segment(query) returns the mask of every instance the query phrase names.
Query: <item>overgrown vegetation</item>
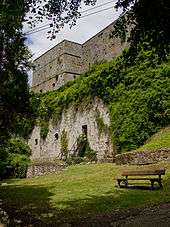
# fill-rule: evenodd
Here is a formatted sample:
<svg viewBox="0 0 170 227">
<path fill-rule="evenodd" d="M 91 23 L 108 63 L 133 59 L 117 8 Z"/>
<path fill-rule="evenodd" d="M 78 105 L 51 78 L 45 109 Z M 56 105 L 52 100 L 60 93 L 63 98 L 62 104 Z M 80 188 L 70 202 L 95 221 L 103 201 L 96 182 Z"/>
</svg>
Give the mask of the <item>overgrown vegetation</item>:
<svg viewBox="0 0 170 227">
<path fill-rule="evenodd" d="M 57 112 L 57 116 L 61 115 L 63 110 L 67 109 L 70 105 L 74 105 L 77 108 L 82 104 L 83 100 L 89 100 L 97 96 L 102 99 L 109 109 L 111 120 L 111 134 L 113 142 L 119 152 L 135 149 L 144 143 L 147 139 L 161 128 L 169 124 L 170 122 L 170 102 L 169 98 L 170 90 L 170 59 L 166 62 L 158 65 L 158 59 L 152 51 L 144 51 L 144 48 L 143 48 L 132 66 L 127 68 L 124 66 L 124 62 L 129 60 L 126 51 L 119 57 L 108 63 L 103 63 L 99 65 L 95 65 L 90 71 L 81 76 L 77 80 L 70 82 L 58 90 L 41 95 L 40 102 L 38 109 L 38 116 L 41 121 L 46 121 Z"/>
<path fill-rule="evenodd" d="M 49 131 L 49 120 L 47 121 L 40 121 L 40 128 L 41 126 L 40 135 L 43 140 L 44 139 L 46 138 Z"/>
<path fill-rule="evenodd" d="M 19 178 L 23 178 L 27 175 L 26 174 L 27 167 L 30 161 L 29 158 L 31 151 L 29 147 L 23 139 L 19 138 L 10 138 L 12 139 L 8 140 L 6 144 L 2 147 L 1 154 L 4 154 L 0 157 L 2 157 L 2 159 L 0 159 L 0 177 L 3 178 L 14 177 Z"/>
<path fill-rule="evenodd" d="M 84 133 L 77 138 L 75 151 L 67 157 L 66 161 L 68 165 L 83 163 L 94 162 L 98 161 L 97 160 L 97 156 L 96 151 L 92 150 L 90 146 L 86 135 Z"/>
<path fill-rule="evenodd" d="M 68 140 L 67 131 L 65 130 L 63 130 L 61 134 L 61 158 L 64 160 L 66 160 L 68 155 Z"/>
<path fill-rule="evenodd" d="M 108 126 L 105 124 L 103 119 L 101 115 L 100 116 L 100 112 L 98 109 L 96 112 L 96 120 L 95 118 L 99 132 L 99 136 L 102 132 L 106 132 L 108 130 Z"/>
</svg>

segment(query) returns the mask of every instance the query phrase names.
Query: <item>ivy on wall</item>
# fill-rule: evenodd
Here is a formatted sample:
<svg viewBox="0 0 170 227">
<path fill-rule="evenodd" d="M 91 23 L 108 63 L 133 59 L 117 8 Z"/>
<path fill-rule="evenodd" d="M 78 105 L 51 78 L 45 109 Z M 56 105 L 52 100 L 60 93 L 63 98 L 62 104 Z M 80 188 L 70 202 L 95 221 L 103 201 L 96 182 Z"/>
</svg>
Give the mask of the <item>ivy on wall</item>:
<svg viewBox="0 0 170 227">
<path fill-rule="evenodd" d="M 119 152 L 126 151 L 137 148 L 145 142 L 148 138 L 162 127 L 167 126 L 170 122 L 170 102 L 169 98 L 170 90 L 170 58 L 165 62 L 161 64 L 158 64 L 157 56 L 154 55 L 152 51 L 146 51 L 142 50 L 137 57 L 132 66 L 127 68 L 125 63 L 123 62 L 128 61 L 126 54 L 126 50 L 120 57 L 115 58 L 112 62 L 106 62 L 92 67 L 90 71 L 81 76 L 74 81 L 69 82 L 58 90 L 45 93 L 40 96 L 40 102 L 37 111 L 37 116 L 42 122 L 54 117 L 54 121 L 57 122 L 60 118 L 63 111 L 74 105 L 77 108 L 82 105 L 83 100 L 90 100 L 97 96 L 102 99 L 107 106 L 110 114 L 111 124 L 111 135 L 113 143 Z M 98 112 L 96 120 L 100 132 L 105 128 L 104 124 Z"/>
<path fill-rule="evenodd" d="M 44 139 L 47 137 L 49 130 L 49 121 L 40 121 L 40 129 L 41 127 L 40 134 L 41 138 Z"/>
<path fill-rule="evenodd" d="M 101 135 L 101 133 L 106 133 L 107 132 L 109 128 L 108 125 L 105 124 L 103 119 L 101 115 L 99 110 L 96 110 L 96 113 L 95 118 L 99 132 L 99 135 Z"/>
<path fill-rule="evenodd" d="M 64 129 L 61 134 L 61 142 L 60 140 L 61 146 L 61 158 L 64 160 L 66 160 L 68 155 L 68 140 L 67 131 Z"/>
</svg>

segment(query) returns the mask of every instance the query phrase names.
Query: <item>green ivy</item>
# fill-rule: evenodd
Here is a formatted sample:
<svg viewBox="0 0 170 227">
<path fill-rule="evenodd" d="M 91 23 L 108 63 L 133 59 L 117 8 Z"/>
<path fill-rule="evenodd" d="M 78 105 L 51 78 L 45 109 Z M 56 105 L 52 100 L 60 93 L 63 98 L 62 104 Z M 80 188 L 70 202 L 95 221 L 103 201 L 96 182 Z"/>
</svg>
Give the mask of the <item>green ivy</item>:
<svg viewBox="0 0 170 227">
<path fill-rule="evenodd" d="M 49 121 L 42 121 L 41 119 L 40 124 L 40 129 L 41 127 L 40 134 L 41 138 L 44 139 L 47 137 L 49 130 Z"/>
<path fill-rule="evenodd" d="M 62 159 L 66 160 L 68 155 L 68 142 L 67 131 L 64 129 L 61 134 L 61 151 Z"/>
<path fill-rule="evenodd" d="M 152 51 L 144 51 L 141 47 L 141 51 L 137 57 L 133 65 L 127 67 L 128 64 L 123 64 L 128 62 L 126 51 L 119 57 L 112 60 L 112 62 L 106 62 L 92 67 L 90 71 L 81 76 L 74 81 L 72 81 L 55 91 L 48 92 L 39 96 L 40 102 L 37 111 L 37 117 L 42 121 L 47 122 L 50 118 L 54 118 L 54 122 L 58 122 L 60 119 L 63 111 L 74 105 L 77 109 L 82 106 L 84 102 L 88 103 L 96 96 L 102 99 L 104 103 L 108 106 L 111 122 L 111 134 L 114 146 L 117 147 L 118 152 L 126 151 L 137 148 L 144 143 L 147 139 L 161 128 L 169 124 L 170 122 L 170 102 L 169 98 L 170 90 L 170 57 L 167 62 L 160 64 L 159 66 L 157 56 L 156 57 Z M 98 113 L 96 120 L 100 131 L 105 127 L 104 123 Z"/>
<path fill-rule="evenodd" d="M 103 118 L 101 117 L 100 112 L 99 110 L 96 110 L 96 117 L 95 115 L 96 119 L 95 118 L 99 132 L 99 134 L 100 136 L 102 132 L 107 132 L 108 131 L 108 127 L 104 122 Z"/>
</svg>

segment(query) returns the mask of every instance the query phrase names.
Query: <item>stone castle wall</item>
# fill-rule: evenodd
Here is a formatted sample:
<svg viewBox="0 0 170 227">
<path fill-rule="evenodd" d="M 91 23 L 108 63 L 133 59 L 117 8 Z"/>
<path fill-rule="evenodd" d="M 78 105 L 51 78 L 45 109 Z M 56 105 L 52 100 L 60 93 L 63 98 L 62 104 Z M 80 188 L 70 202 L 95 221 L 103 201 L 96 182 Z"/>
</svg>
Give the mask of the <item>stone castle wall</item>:
<svg viewBox="0 0 170 227">
<path fill-rule="evenodd" d="M 36 92 L 45 92 L 51 90 L 55 90 L 62 86 L 64 84 L 69 80 L 75 79 L 75 76 L 80 75 L 82 72 L 82 47 L 80 44 L 64 40 L 64 41 L 60 43 L 56 46 L 34 61 L 34 64 L 35 68 L 33 72 L 33 75 L 32 90 Z"/>
<path fill-rule="evenodd" d="M 44 92 L 56 90 L 69 81 L 77 78 L 81 74 L 87 71 L 94 64 L 104 60 L 110 60 L 121 53 L 126 44 L 121 44 L 120 39 L 111 37 L 114 27 L 113 29 L 114 22 L 82 45 L 77 43 L 65 40 L 60 43 L 34 61 L 35 68 L 33 74 L 32 90 L 35 92 Z M 100 112 L 105 124 L 109 127 L 110 123 L 109 115 L 106 107 L 101 100 L 97 99 L 92 100 L 91 104 L 82 111 L 75 111 L 74 107 L 71 107 L 66 111 L 62 113 L 61 119 L 57 124 L 53 124 L 52 120 L 50 121 L 49 128 L 49 132 L 45 140 L 41 138 L 40 133 L 41 130 L 39 126 L 35 127 L 28 142 L 32 152 L 32 160 L 44 161 L 45 160 L 52 160 L 56 158 L 61 158 L 61 135 L 64 129 L 67 133 L 68 139 L 68 149 L 71 154 L 72 147 L 75 145 L 77 139 L 82 133 L 82 127 L 87 125 L 87 137 L 91 148 L 97 152 L 97 157 L 98 161 L 113 160 L 115 156 L 112 145 L 109 133 L 109 130 L 101 133 L 99 132 L 96 121 L 96 109 Z M 58 139 L 55 136 L 57 133 Z"/>
<path fill-rule="evenodd" d="M 103 120 L 104 124 L 109 127 L 110 123 L 110 119 L 109 114 L 106 107 L 100 99 L 96 98 L 85 108 L 76 110 L 75 111 L 74 107 L 70 107 L 67 111 L 62 113 L 61 119 L 56 125 L 50 120 L 48 135 L 44 141 L 40 136 L 40 127 L 36 126 L 33 131 L 28 143 L 32 151 L 32 160 L 44 161 L 45 160 L 51 160 L 61 158 L 61 136 L 64 129 L 67 133 L 68 145 L 68 149 L 70 153 L 73 152 L 73 145 L 76 144 L 77 139 L 82 133 L 83 127 L 86 126 L 87 128 L 87 138 L 90 146 L 93 150 L 97 152 L 97 157 L 98 161 L 104 161 L 108 160 L 112 161 L 115 155 L 113 151 L 112 143 L 110 137 L 109 130 L 101 132 L 99 132 L 96 120 L 96 111 L 98 111 Z"/>
<path fill-rule="evenodd" d="M 126 43 L 122 44 L 120 39 L 118 38 L 112 37 L 112 33 L 114 29 L 114 27 L 113 29 L 114 23 L 111 24 L 96 35 L 87 41 L 83 44 L 83 54 L 84 68 L 84 72 L 88 70 L 90 66 L 101 61 L 105 60 L 109 61 L 120 54 L 127 44 Z"/>
<path fill-rule="evenodd" d="M 85 72 L 95 63 L 99 62 L 103 60 L 110 60 L 114 57 L 120 54 L 122 50 L 126 45 L 126 43 L 122 44 L 119 38 L 115 38 L 111 37 L 113 30 L 114 22 L 107 27 L 96 35 L 87 41 L 83 45 L 77 43 L 65 40 L 60 43 L 34 61 L 35 68 L 33 74 L 32 90 L 35 92 L 44 92 L 57 89 L 70 80 L 74 80 L 76 77 Z"/>
</svg>

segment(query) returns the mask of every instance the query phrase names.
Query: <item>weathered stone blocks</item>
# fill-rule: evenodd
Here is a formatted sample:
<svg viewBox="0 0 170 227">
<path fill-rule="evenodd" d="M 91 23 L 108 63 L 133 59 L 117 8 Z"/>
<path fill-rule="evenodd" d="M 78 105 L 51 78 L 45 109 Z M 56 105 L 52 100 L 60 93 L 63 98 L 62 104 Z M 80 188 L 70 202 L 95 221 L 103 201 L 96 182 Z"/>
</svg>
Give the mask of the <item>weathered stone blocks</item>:
<svg viewBox="0 0 170 227">
<path fill-rule="evenodd" d="M 90 103 L 82 109 L 80 108 L 76 109 L 72 106 L 63 112 L 60 120 L 55 124 L 51 118 L 49 125 L 49 131 L 47 135 L 46 139 L 42 139 L 40 135 L 40 130 L 41 130 L 39 126 L 35 126 L 34 130 L 33 130 L 28 143 L 32 151 L 32 155 L 31 158 L 33 161 L 38 160 L 52 160 L 56 158 L 61 159 L 62 158 L 61 145 L 62 132 L 65 131 L 67 135 L 68 145 L 68 155 L 71 155 L 74 151 L 74 146 L 79 136 L 82 136 L 85 126 L 87 130 L 87 138 L 91 149 L 97 152 L 97 160 L 101 162 L 109 160 L 109 161 L 114 160 L 115 154 L 113 150 L 112 142 L 110 136 L 110 130 L 106 130 L 99 132 L 96 120 L 96 113 L 99 112 L 105 126 L 109 129 L 110 123 L 110 118 L 107 107 L 104 104 L 101 99 L 96 97 L 93 101 L 92 99 Z"/>
<path fill-rule="evenodd" d="M 50 173 L 57 172 L 63 170 L 66 166 L 65 164 L 59 163 L 47 162 L 43 162 L 45 163 L 39 163 L 33 164 L 29 166 L 28 165 L 27 174 L 27 178 L 30 178 L 35 176 L 39 176 L 46 175 Z"/>
<path fill-rule="evenodd" d="M 94 64 L 104 60 L 110 60 L 114 57 L 120 54 L 127 44 L 127 43 L 122 44 L 120 38 L 111 37 L 112 33 L 114 29 L 114 22 L 111 24 L 96 35 L 87 41 L 83 44 L 80 44 L 66 40 L 63 41 L 54 47 L 38 58 L 34 62 L 35 68 L 33 74 L 32 90 L 35 92 L 45 92 L 55 90 L 57 89 L 67 82 L 76 78 L 81 74 L 86 72 Z"/>
<path fill-rule="evenodd" d="M 169 160 L 170 162 L 170 148 L 164 148 L 153 151 L 147 151 L 129 152 L 117 155 L 116 156 L 116 164 L 120 165 L 125 164 L 132 164 L 136 165 L 145 164 L 157 163 L 157 162 Z"/>
</svg>

